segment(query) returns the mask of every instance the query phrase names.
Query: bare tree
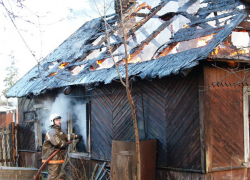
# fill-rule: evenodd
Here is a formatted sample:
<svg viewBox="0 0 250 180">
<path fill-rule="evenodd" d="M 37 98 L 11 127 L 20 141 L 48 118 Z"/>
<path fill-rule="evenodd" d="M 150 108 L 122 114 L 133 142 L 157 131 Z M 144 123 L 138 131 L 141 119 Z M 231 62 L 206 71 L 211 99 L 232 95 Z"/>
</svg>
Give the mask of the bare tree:
<svg viewBox="0 0 250 180">
<path fill-rule="evenodd" d="M 138 130 L 137 119 L 136 110 L 133 98 L 131 92 L 129 76 L 128 69 L 129 55 L 128 51 L 127 42 L 126 43 L 127 38 L 125 30 L 124 21 L 125 16 L 123 14 L 122 5 L 122 1 L 120 0 L 115 0 L 115 5 L 117 6 L 116 9 L 120 12 L 117 12 L 119 21 L 117 26 L 122 33 L 120 34 L 118 33 L 119 38 L 122 40 L 124 46 L 125 52 L 125 58 L 122 60 L 125 60 L 125 80 L 124 80 L 119 71 L 117 63 L 114 58 L 112 50 L 110 43 L 110 35 L 109 30 L 114 31 L 109 25 L 107 22 L 106 16 L 107 8 L 105 4 L 105 0 L 104 1 L 104 7 L 103 5 L 104 11 L 104 15 L 103 17 L 99 10 L 98 11 L 101 16 L 102 16 L 105 23 L 106 35 L 106 37 L 108 45 L 108 52 L 111 56 L 114 64 L 116 68 L 121 83 L 126 89 L 126 91 L 131 110 L 132 115 L 133 119 L 134 132 L 135 134 L 136 152 L 137 158 L 136 156 L 137 162 L 137 180 L 141 180 L 141 160 L 139 138 L 139 134 Z M 96 5 L 97 8 L 97 6 L 96 1 L 94 1 Z"/>
</svg>

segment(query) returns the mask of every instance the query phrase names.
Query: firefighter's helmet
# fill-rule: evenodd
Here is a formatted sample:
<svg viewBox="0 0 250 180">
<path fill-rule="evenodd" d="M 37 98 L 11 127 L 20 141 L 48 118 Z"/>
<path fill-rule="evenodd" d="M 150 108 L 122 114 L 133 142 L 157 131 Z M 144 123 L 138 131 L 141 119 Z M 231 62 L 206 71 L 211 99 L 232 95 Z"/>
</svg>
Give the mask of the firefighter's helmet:
<svg viewBox="0 0 250 180">
<path fill-rule="evenodd" d="M 51 115 L 50 116 L 50 122 L 52 126 L 54 124 L 54 120 L 57 119 L 61 119 L 61 116 L 59 114 L 55 113 Z"/>
</svg>

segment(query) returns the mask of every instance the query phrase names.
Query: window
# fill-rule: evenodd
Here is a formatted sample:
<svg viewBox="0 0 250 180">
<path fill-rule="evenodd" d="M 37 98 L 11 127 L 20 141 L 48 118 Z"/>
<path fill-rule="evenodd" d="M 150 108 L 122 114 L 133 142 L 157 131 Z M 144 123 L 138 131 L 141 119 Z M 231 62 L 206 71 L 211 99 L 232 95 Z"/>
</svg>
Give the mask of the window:
<svg viewBox="0 0 250 180">
<path fill-rule="evenodd" d="M 249 139 L 249 117 L 250 109 L 249 111 L 250 105 L 250 87 L 246 86 L 248 87 L 243 87 L 243 112 L 244 128 L 244 161 L 247 162 L 248 162 L 249 156 L 249 144 L 250 146 Z"/>
<path fill-rule="evenodd" d="M 76 150 L 79 152 L 89 152 L 89 132 L 89 110 L 89 103 L 83 103 L 75 106 L 75 110 L 74 112 L 75 114 L 73 120 L 73 131 L 74 133 L 82 136 L 82 138 L 79 142 L 76 147 Z"/>
<path fill-rule="evenodd" d="M 89 101 L 82 97 L 75 97 L 60 95 L 53 101 L 44 102 L 39 108 L 36 108 L 37 118 L 37 127 L 36 131 L 39 137 L 39 141 L 38 146 L 42 146 L 46 132 L 51 124 L 50 123 L 49 118 L 51 114 L 55 113 L 59 114 L 62 118 L 62 123 L 61 127 L 64 133 L 69 134 L 73 133 L 82 136 L 82 139 L 77 143 L 76 148 L 73 149 L 73 143 L 68 148 L 68 152 L 90 153 L 90 130 L 89 132 L 90 126 L 90 105 Z"/>
<path fill-rule="evenodd" d="M 34 122 L 36 117 L 35 111 L 25 111 L 27 112 L 23 112 L 24 116 L 24 121 L 27 122 Z"/>
</svg>

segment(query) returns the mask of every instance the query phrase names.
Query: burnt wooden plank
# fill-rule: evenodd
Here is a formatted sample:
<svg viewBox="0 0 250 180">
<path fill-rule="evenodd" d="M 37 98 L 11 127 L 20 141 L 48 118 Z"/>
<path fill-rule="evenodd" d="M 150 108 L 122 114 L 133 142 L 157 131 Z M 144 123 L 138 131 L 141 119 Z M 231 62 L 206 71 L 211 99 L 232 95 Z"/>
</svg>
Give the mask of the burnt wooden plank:
<svg viewBox="0 0 250 180">
<path fill-rule="evenodd" d="M 114 96 L 113 97 L 113 110 L 112 108 L 113 116 L 113 124 L 114 140 L 131 140 L 135 138 L 134 134 L 133 121 L 132 114 L 130 106 L 125 89 L 120 83 L 116 88 L 115 94 L 119 94 Z"/>
<path fill-rule="evenodd" d="M 110 160 L 111 150 L 112 138 L 113 134 L 112 129 L 112 102 L 110 99 L 110 95 L 106 95 L 104 94 L 110 93 L 111 90 L 103 88 L 102 90 L 98 89 L 99 90 L 91 91 L 90 94 L 93 95 L 97 94 L 101 94 L 104 96 L 98 96 L 94 98 L 91 99 L 91 131 L 92 153 L 94 158 L 99 159 L 106 159 Z"/>
<path fill-rule="evenodd" d="M 167 134 L 169 159 L 168 166 L 172 167 L 175 166 L 180 167 L 200 169 L 200 151 L 200 138 L 196 136 L 199 132 L 199 128 L 198 97 L 198 79 L 190 76 L 189 77 L 178 81 L 176 81 L 176 88 L 172 87 L 173 90 L 175 90 L 173 97 L 175 98 L 171 100 L 172 105 L 168 106 L 167 111 L 167 115 L 169 111 L 168 120 L 167 118 L 168 125 Z M 192 139 L 192 141 L 189 140 Z"/>
<path fill-rule="evenodd" d="M 145 118 L 146 123 L 148 132 L 146 136 L 150 139 L 158 139 L 157 147 L 159 152 L 158 151 L 157 158 L 157 163 L 159 166 L 163 166 L 167 164 L 167 149 L 166 132 L 165 111 L 165 99 L 166 85 L 167 85 L 166 81 L 162 80 L 159 80 L 155 79 L 157 80 L 151 82 L 149 81 L 142 81 L 137 84 L 137 85 L 141 90 L 143 93 L 144 104 Z"/>
</svg>

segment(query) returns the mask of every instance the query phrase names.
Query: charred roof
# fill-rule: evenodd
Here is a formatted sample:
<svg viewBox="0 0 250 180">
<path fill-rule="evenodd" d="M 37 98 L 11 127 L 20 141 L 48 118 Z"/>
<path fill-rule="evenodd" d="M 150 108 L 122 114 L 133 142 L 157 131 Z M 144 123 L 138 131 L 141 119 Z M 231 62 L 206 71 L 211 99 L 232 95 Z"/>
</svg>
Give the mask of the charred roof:
<svg viewBox="0 0 250 180">
<path fill-rule="evenodd" d="M 124 17 L 125 31 L 126 34 L 125 39 L 122 35 L 118 16 L 114 14 L 104 17 L 100 17 L 87 22 L 74 33 L 15 84 L 6 94 L 7 97 L 22 97 L 30 94 L 39 95 L 45 90 L 73 85 L 86 85 L 98 83 L 103 83 L 107 84 L 119 78 L 113 61 L 117 62 L 120 73 L 125 79 L 125 71 L 123 59 L 125 58 L 125 52 L 123 46 L 125 40 L 129 48 L 129 76 L 136 76 L 142 79 L 147 78 L 163 77 L 172 74 L 177 74 L 184 70 L 197 65 L 199 61 L 207 58 L 216 48 L 220 44 L 225 41 L 234 29 L 239 29 L 241 22 L 245 22 L 244 27 L 250 27 L 247 20 L 248 16 L 244 11 L 239 9 L 239 2 L 232 0 L 205 0 L 199 3 L 195 0 L 190 0 L 179 7 L 177 11 L 173 12 L 168 7 L 169 0 L 162 0 L 157 6 L 151 7 L 144 3 L 140 5 Z M 202 41 L 201 45 L 198 41 Z"/>
</svg>

